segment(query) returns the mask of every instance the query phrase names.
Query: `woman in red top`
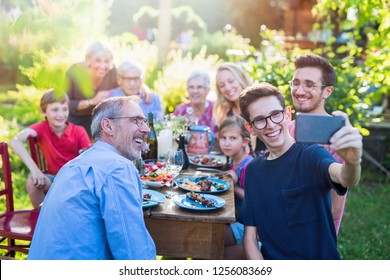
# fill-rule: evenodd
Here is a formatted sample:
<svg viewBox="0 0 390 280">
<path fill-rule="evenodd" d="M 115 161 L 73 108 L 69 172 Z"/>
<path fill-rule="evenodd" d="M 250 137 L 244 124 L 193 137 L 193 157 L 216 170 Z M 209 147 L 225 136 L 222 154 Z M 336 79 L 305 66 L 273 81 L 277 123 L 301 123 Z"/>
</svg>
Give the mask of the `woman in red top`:
<svg viewBox="0 0 390 280">
<path fill-rule="evenodd" d="M 10 141 L 10 145 L 30 170 L 30 175 L 27 180 L 26 185 L 26 189 L 29 194 L 31 202 L 34 208 L 38 209 L 51 185 L 52 180 L 62 166 L 70 160 L 78 156 L 80 149 L 88 148 L 90 144 L 89 136 L 83 127 L 75 125 L 67 121 L 69 114 L 69 99 L 66 94 L 56 94 L 53 90 L 49 90 L 42 96 L 40 106 L 41 112 L 45 119 L 42 121 L 22 130 Z M 24 145 L 29 136 L 36 137 L 38 146 L 42 152 L 43 156 L 47 162 L 48 174 L 44 174 L 35 163 L 26 149 Z"/>
</svg>

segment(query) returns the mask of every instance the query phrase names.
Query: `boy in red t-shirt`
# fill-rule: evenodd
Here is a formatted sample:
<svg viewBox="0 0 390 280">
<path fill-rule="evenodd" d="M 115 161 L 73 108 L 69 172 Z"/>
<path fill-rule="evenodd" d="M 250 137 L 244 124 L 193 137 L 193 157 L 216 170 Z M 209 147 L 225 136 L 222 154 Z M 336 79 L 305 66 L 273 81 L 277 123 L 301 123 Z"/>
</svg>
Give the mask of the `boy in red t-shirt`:
<svg viewBox="0 0 390 280">
<path fill-rule="evenodd" d="M 22 130 L 10 141 L 10 145 L 30 170 L 30 174 L 26 183 L 26 188 L 34 209 L 38 209 L 43 201 L 45 196 L 51 185 L 54 177 L 62 166 L 70 160 L 78 156 L 80 149 L 88 148 L 90 144 L 89 136 L 83 127 L 75 125 L 67 121 L 69 114 L 69 97 L 65 94 L 57 94 L 51 89 L 44 94 L 41 99 L 40 106 L 41 112 L 45 119 Z M 47 162 L 48 174 L 44 174 L 34 162 L 24 145 L 29 136 L 36 137 L 38 146 L 42 152 L 43 156 Z"/>
</svg>

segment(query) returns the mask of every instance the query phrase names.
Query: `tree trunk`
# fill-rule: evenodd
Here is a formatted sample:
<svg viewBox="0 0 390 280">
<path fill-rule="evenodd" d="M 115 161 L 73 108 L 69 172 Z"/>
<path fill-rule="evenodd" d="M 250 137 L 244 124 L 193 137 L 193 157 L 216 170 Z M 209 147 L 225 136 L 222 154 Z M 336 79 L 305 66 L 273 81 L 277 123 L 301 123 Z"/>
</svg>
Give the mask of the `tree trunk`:
<svg viewBox="0 0 390 280">
<path fill-rule="evenodd" d="M 160 13 L 158 21 L 158 30 L 157 41 L 159 49 L 158 66 L 160 69 L 165 62 L 169 49 L 169 45 L 171 34 L 171 14 L 172 0 L 160 0 Z"/>
</svg>

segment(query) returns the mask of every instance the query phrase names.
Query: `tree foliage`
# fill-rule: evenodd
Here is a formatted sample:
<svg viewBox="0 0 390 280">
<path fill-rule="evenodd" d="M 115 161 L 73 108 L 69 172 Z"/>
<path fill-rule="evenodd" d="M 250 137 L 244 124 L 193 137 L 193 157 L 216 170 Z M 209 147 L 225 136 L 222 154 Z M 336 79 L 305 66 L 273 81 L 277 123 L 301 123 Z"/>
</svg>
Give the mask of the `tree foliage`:
<svg viewBox="0 0 390 280">
<path fill-rule="evenodd" d="M 340 0 L 336 1 L 328 0 L 322 0 L 314 7 L 319 23 L 316 27 L 325 30 L 332 31 L 336 31 L 327 43 L 332 44 L 337 46 L 337 36 L 341 34 L 346 34 L 348 39 L 345 44 L 335 48 L 335 55 L 342 55 L 347 58 L 346 60 L 352 59 L 355 65 L 360 64 L 361 71 L 352 68 L 351 74 L 356 76 L 360 83 L 360 87 L 356 92 L 365 95 L 363 101 L 369 103 L 374 102 L 378 102 L 384 94 L 390 94 L 390 2 L 385 0 L 372 0 L 368 1 L 352 0 Z M 378 90 L 371 91 L 374 88 Z"/>
<path fill-rule="evenodd" d="M 82 45 L 89 40 L 91 41 L 103 37 L 108 20 L 109 10 L 112 1 L 104 0 L 95 1 L 91 0 L 78 1 L 74 0 L 65 1 L 57 0 L 42 0 L 38 1 L 19 1 L 15 2 L 13 7 L 8 10 L 2 9 L 0 19 L 0 38 L 1 42 L 0 47 L 0 64 L 4 65 L 3 67 L 11 71 L 18 72 L 13 75 L 19 78 L 15 82 L 24 83 L 29 83 L 19 71 L 19 66 L 29 67 L 34 63 L 33 58 L 38 57 L 37 52 L 47 53 L 61 49 L 67 49 L 76 44 Z"/>
<path fill-rule="evenodd" d="M 180 34 L 180 33 L 184 31 L 191 30 L 197 32 L 205 31 L 207 27 L 206 24 L 200 16 L 195 12 L 191 6 L 184 5 L 176 7 L 171 9 L 172 17 L 172 34 L 173 38 Z M 144 29 L 153 28 L 158 28 L 158 18 L 160 14 L 159 10 L 150 6 L 142 6 L 138 11 L 133 17 L 133 21 L 140 27 Z"/>
<path fill-rule="evenodd" d="M 367 120 L 372 117 L 369 109 L 382 100 L 383 96 L 390 93 L 390 25 L 389 2 L 376 0 L 370 1 L 346 0 L 333 1 L 325 0 L 318 2 L 314 9 L 318 21 L 315 25 L 314 29 L 322 29 L 323 33 L 332 34 L 323 46 L 312 51 L 303 50 L 296 48 L 290 51 L 286 50 L 283 46 L 283 41 L 277 39 L 284 36 L 275 31 L 264 28 L 260 30 L 261 46 L 261 56 L 256 59 L 249 60 L 248 71 L 254 80 L 270 82 L 284 92 L 288 102 L 290 102 L 290 91 L 287 83 L 291 78 L 295 68 L 292 63 L 299 54 L 313 52 L 326 57 L 333 65 L 337 74 L 336 88 L 326 103 L 326 111 L 341 110 L 347 112 L 352 123 L 361 130 L 363 135 L 368 135 L 368 130 L 364 128 Z"/>
<path fill-rule="evenodd" d="M 194 55 L 200 52 L 204 46 L 207 46 L 207 51 L 206 55 L 218 55 L 222 60 L 236 61 L 245 58 L 249 54 L 254 52 L 254 48 L 250 45 L 248 40 L 241 35 L 237 33 L 235 29 L 233 29 L 227 32 L 219 31 L 213 33 L 203 32 L 196 34 L 193 39 L 190 46 L 190 50 Z"/>
</svg>

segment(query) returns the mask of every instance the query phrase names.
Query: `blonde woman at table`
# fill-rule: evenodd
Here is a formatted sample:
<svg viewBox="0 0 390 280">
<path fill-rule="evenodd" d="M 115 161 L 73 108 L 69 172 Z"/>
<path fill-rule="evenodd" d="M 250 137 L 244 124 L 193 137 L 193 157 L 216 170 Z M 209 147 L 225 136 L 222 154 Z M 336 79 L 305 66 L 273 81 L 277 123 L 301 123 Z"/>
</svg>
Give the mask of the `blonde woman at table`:
<svg viewBox="0 0 390 280">
<path fill-rule="evenodd" d="M 252 82 L 248 74 L 240 67 L 233 63 L 227 62 L 222 64 L 217 68 L 216 79 L 216 88 L 217 98 L 215 103 L 213 112 L 215 121 L 217 126 L 220 126 L 223 120 L 225 120 L 228 116 L 237 115 L 241 115 L 241 111 L 239 105 L 239 95 L 244 89 L 252 84 Z"/>
<path fill-rule="evenodd" d="M 236 216 L 238 217 L 240 208 L 244 197 L 244 183 L 246 167 L 253 159 L 253 152 L 250 139 L 250 133 L 245 127 L 245 120 L 239 116 L 231 116 L 221 123 L 219 130 L 219 142 L 221 151 L 227 156 L 227 165 L 224 169 L 229 169 L 228 174 L 233 178 L 236 210 Z M 242 244 L 242 240 L 244 232 L 244 225 L 238 222 L 236 222 L 225 228 L 225 244 L 224 259 L 245 259 L 245 255 Z"/>
<path fill-rule="evenodd" d="M 241 115 L 241 112 L 239 104 L 239 98 L 240 94 L 244 89 L 253 84 L 248 74 L 239 66 L 230 62 L 225 62 L 218 67 L 216 75 L 216 88 L 217 98 L 214 105 L 213 114 L 216 125 L 219 127 L 221 124 L 227 117 L 235 115 Z M 265 151 L 265 147 L 262 142 L 254 137 L 251 137 L 251 141 L 254 148 L 255 154 L 263 154 Z"/>
</svg>

